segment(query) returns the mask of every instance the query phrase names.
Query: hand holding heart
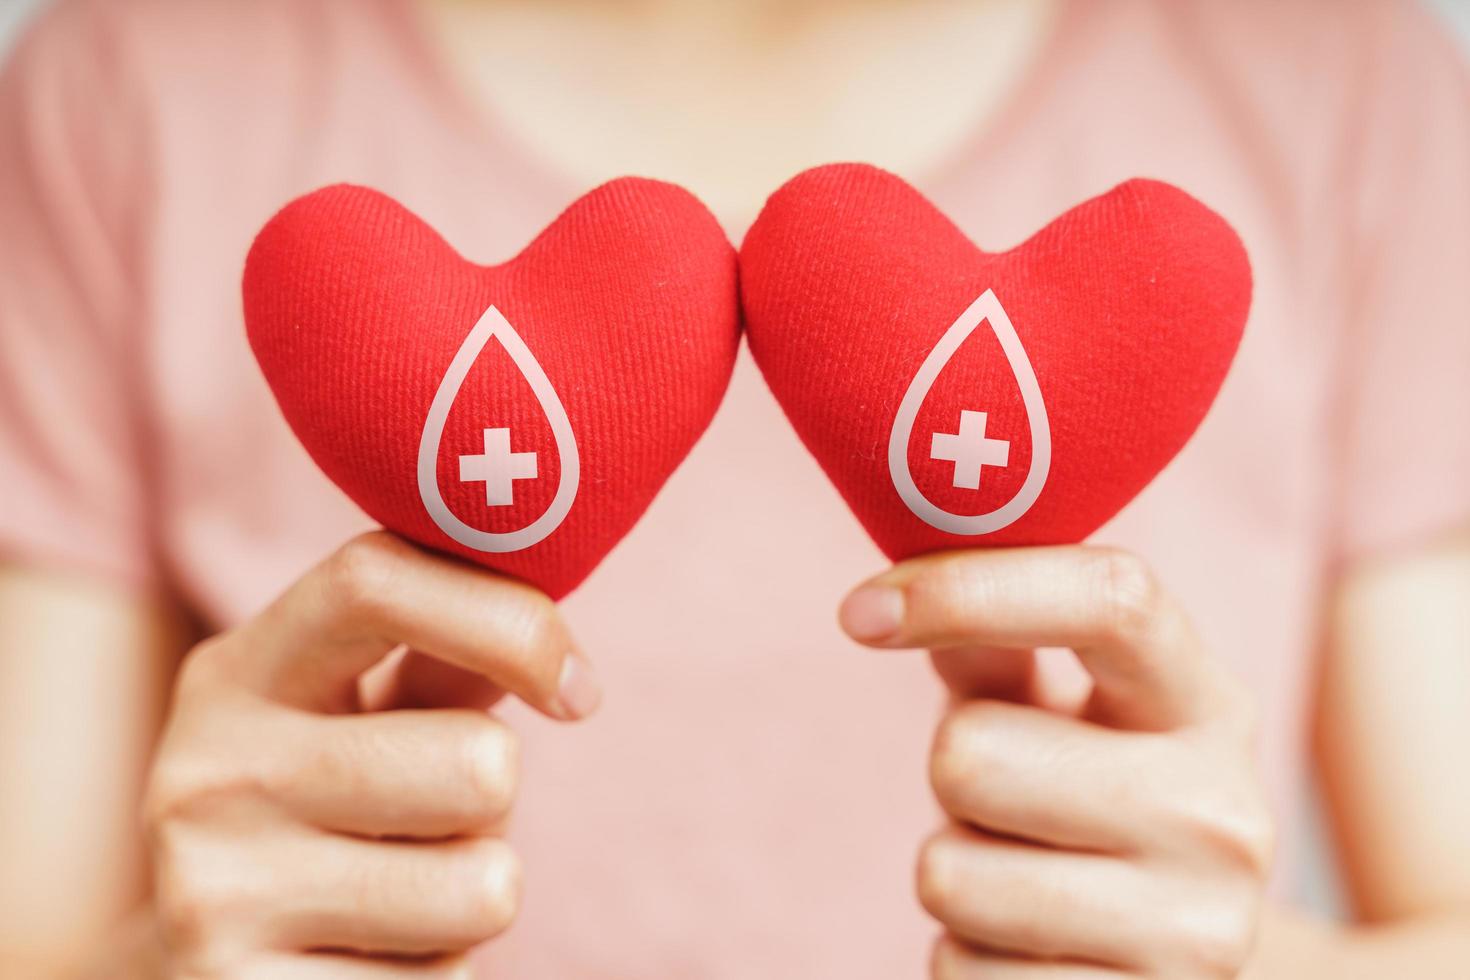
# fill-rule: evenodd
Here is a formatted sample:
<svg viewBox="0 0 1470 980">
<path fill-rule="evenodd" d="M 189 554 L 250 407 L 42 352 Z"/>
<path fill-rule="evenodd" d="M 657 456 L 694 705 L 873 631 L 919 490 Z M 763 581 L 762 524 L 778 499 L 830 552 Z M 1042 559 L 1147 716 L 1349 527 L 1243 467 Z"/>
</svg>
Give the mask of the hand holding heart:
<svg viewBox="0 0 1470 980">
<path fill-rule="evenodd" d="M 1253 714 L 1247 694 L 1202 647 L 1181 610 L 1139 560 L 1128 554 L 1083 546 L 941 554 L 904 562 L 851 593 L 841 611 L 842 626 L 858 641 L 881 648 L 927 648 L 954 698 L 934 741 L 930 762 L 932 787 L 950 822 L 923 846 L 916 879 L 920 900 L 947 930 L 932 959 L 934 980 L 1098 980 L 1138 976 L 1220 980 L 1238 977 L 1250 957 L 1271 854 L 1272 824 L 1253 766 Z M 1092 678 L 1091 694 L 1079 703 L 1064 703 L 1037 669 L 1033 647 L 1071 647 Z"/>
<path fill-rule="evenodd" d="M 439 980 L 472 976 L 467 951 L 508 928 L 520 902 L 520 863 L 502 834 L 517 795 L 516 735 L 488 710 L 508 691 L 549 717 L 572 722 L 596 710 L 600 689 L 552 602 L 528 585 L 415 548 L 382 531 L 355 538 L 304 575 L 261 614 L 197 646 L 186 659 L 148 784 L 144 820 L 152 851 L 155 913 L 166 952 L 165 976 Z"/>
<path fill-rule="evenodd" d="M 200 705 L 239 703 L 237 687 L 280 703 L 260 729 L 314 731 L 322 752 L 357 729 L 390 746 L 387 720 L 332 725 L 298 715 L 340 709 L 349 679 L 401 639 L 453 666 L 416 655 L 406 676 L 437 677 L 427 704 L 484 703 L 502 686 L 562 719 L 590 711 L 596 696 L 546 601 L 573 590 L 636 521 L 714 415 L 733 366 L 742 311 L 753 354 L 788 418 L 877 543 L 894 559 L 942 549 L 1076 543 L 1110 519 L 1179 451 L 1206 414 L 1237 347 L 1249 303 L 1250 271 L 1238 239 L 1221 218 L 1170 186 L 1137 180 L 1075 209 L 1010 253 L 983 253 L 902 180 L 865 166 L 834 166 L 801 174 L 771 198 L 737 259 L 711 215 L 683 190 L 649 181 L 617 180 L 578 200 L 517 257 L 501 266 L 475 266 L 394 201 L 364 188 L 332 187 L 290 204 L 260 233 L 246 266 L 245 309 L 251 344 L 287 420 L 326 475 L 392 532 L 506 574 L 505 580 L 374 542 L 348 550 L 350 575 L 312 574 L 265 616 L 203 654 L 163 758 L 188 762 L 204 741 L 186 733 L 221 722 Z M 936 978 L 1233 977 L 1248 951 L 1269 849 L 1268 824 L 1251 773 L 1245 698 L 1201 650 L 1178 610 L 1133 559 L 1087 548 L 943 552 L 902 564 L 853 595 L 842 611 L 847 631 L 872 646 L 928 647 L 957 698 L 933 751 L 934 788 L 954 824 L 926 845 L 919 880 L 922 901 L 950 930 L 933 963 Z M 221 914 L 216 932 L 181 929 L 185 949 L 202 961 L 282 932 L 303 950 L 302 972 L 343 969 L 309 952 L 322 944 L 363 954 L 458 953 L 503 926 L 514 897 L 512 862 L 492 835 L 509 793 L 502 770 L 465 795 L 442 772 L 418 822 L 468 838 L 496 894 L 452 884 L 487 914 L 467 918 L 457 903 L 422 917 L 384 897 L 379 907 L 314 919 L 284 901 L 243 925 Z M 242 751 L 237 759 L 260 789 L 233 802 L 323 847 L 396 869 L 444 867 L 443 846 L 334 844 L 331 834 L 417 834 L 376 820 L 386 815 L 302 784 L 299 762 Z M 1096 681 L 1091 699 L 1076 712 L 1047 711 L 1028 648 L 1073 646 Z M 197 833 L 189 798 L 209 790 L 159 777 L 159 828 Z M 504 731 L 427 712 L 419 735 L 441 727 L 504 757 Z M 299 653 L 322 643 L 350 657 L 341 671 L 300 671 Z M 406 771 L 376 787 L 386 798 L 425 774 Z M 210 878 L 209 864 L 179 859 L 168 870 Z M 317 580 L 347 589 L 319 610 Z M 421 590 L 435 581 L 451 593 L 441 602 Z M 418 604 L 396 594 L 418 583 Z"/>
</svg>

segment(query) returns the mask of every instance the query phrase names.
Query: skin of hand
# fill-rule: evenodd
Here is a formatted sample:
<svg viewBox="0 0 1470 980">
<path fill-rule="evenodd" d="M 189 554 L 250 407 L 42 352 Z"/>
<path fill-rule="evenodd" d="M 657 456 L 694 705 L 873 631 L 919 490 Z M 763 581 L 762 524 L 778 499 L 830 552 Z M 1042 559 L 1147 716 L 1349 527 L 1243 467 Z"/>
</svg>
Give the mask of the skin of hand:
<svg viewBox="0 0 1470 980">
<path fill-rule="evenodd" d="M 1205 651 L 1183 612 L 1140 559 L 1123 552 L 1086 546 L 944 553 L 904 562 L 850 593 L 839 612 L 843 627 L 858 642 L 881 648 L 927 648 L 953 697 L 931 748 L 930 782 L 949 823 L 923 845 L 916 870 L 919 901 L 946 928 L 930 962 L 934 980 L 1098 980 L 1137 977 L 1213 980 L 1238 977 L 1253 953 L 1273 847 L 1273 823 L 1254 767 L 1254 712 L 1246 690 Z M 1090 690 L 1078 699 L 1050 689 L 1032 651 L 1041 647 L 1070 647 L 1091 678 Z"/>
<path fill-rule="evenodd" d="M 506 929 L 518 906 L 521 872 L 515 855 L 500 836 L 516 792 L 516 737 L 485 709 L 508 691 L 556 720 L 580 719 L 596 708 L 600 692 L 549 598 L 531 587 L 448 559 L 431 556 L 381 531 L 355 539 L 308 573 L 257 617 L 196 647 L 183 663 L 168 724 L 145 793 L 144 820 L 153 860 L 156 917 L 170 977 L 364 978 L 469 976 L 466 951 Z M 377 665 L 375 686 L 362 680 Z"/>
<path fill-rule="evenodd" d="M 1464 980 L 1470 945 L 1470 780 L 1463 779 L 1461 754 L 1445 748 L 1470 744 L 1470 537 L 1470 531 L 1355 564 L 1343 570 L 1330 591 L 1314 726 L 1329 815 L 1334 821 L 1344 883 L 1357 921 L 1331 922 L 1278 905 L 1267 909 L 1249 980 Z M 97 963 L 89 978 L 153 980 L 166 974 L 157 949 L 154 907 L 141 871 L 143 848 L 134 830 L 137 801 L 178 660 L 189 646 L 192 627 L 184 609 L 115 583 L 0 561 L 0 800 L 0 958 L 0 976 L 76 980 L 84 963 Z M 1029 655 L 988 651 L 983 656 L 943 655 L 936 660 L 953 674 L 961 665 L 976 688 L 988 676 L 993 696 L 1020 689 Z"/>
</svg>

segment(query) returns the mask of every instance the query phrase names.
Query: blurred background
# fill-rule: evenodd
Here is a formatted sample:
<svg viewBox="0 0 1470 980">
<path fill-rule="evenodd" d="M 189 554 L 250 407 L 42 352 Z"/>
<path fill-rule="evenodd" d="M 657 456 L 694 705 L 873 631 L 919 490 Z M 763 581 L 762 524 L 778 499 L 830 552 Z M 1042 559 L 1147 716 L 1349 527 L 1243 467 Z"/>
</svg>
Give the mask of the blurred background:
<svg viewBox="0 0 1470 980">
<path fill-rule="evenodd" d="M 1341 912 L 1338 887 L 1334 879 L 1325 836 L 1320 829 L 1321 821 L 1309 805 L 1300 815 L 1301 828 L 1298 835 L 1307 845 L 1295 856 L 1301 866 L 1294 875 L 1300 882 L 1295 891 L 1303 896 L 1309 904 L 1325 912 Z M 5 51 L 24 22 L 45 4 L 47 0 L 0 0 L 0 55 Z M 1457 36 L 1464 50 L 1470 54 L 1470 0 L 1427 0 L 1427 5 L 1436 10 L 1450 32 Z M 251 0 L 236 0 L 245 4 Z M 1218 0 L 1226 4 L 1232 0 Z"/>
<path fill-rule="evenodd" d="M 26 18 L 30 12 L 43 5 L 47 0 L 0 0 L 0 46 L 12 35 L 18 24 Z M 1470 0 L 1428 0 L 1429 5 L 1441 11 L 1443 16 L 1453 25 L 1470 51 Z"/>
<path fill-rule="evenodd" d="M 47 0 L 0 0 L 0 47 L 4 47 L 18 26 L 30 13 L 44 4 Z M 1470 50 L 1470 0 L 1427 0 L 1430 6 L 1439 10 L 1448 22 L 1453 25 L 1468 50 Z"/>
<path fill-rule="evenodd" d="M 7 46 L 10 39 L 19 25 L 30 13 L 41 5 L 41 0 L 3 0 L 0 4 L 0 46 Z"/>
</svg>

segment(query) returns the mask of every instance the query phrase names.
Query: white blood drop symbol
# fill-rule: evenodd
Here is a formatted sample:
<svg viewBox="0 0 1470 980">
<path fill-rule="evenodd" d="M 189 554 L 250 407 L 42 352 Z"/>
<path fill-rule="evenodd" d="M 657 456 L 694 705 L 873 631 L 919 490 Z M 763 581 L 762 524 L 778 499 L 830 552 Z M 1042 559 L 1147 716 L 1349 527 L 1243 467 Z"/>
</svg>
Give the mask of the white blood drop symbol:
<svg viewBox="0 0 1470 980">
<path fill-rule="evenodd" d="M 991 289 L 986 291 L 966 309 L 928 354 L 907 389 L 894 420 L 889 439 L 888 456 L 890 477 L 901 499 L 915 515 L 933 527 L 952 534 L 971 536 L 991 533 L 1010 525 L 1026 513 L 1039 497 L 1048 476 L 1051 459 L 1051 438 L 1044 401 L 1035 373 L 1011 321 Z M 927 499 L 914 482 L 908 463 L 908 448 L 917 414 L 943 368 L 982 321 L 988 322 L 1000 344 L 1018 384 L 1027 416 L 1032 446 L 1030 466 L 1022 486 L 1009 501 L 994 510 L 979 515 L 961 515 L 942 509 Z M 959 434 L 937 433 L 932 436 L 931 458 L 955 461 L 954 486 L 977 489 L 981 465 L 1005 466 L 1009 451 L 1009 443 L 984 438 L 985 413 L 964 411 Z"/>
<path fill-rule="evenodd" d="M 417 481 L 421 500 L 436 525 L 456 542 L 484 553 L 506 553 L 525 549 L 543 540 L 558 527 L 570 511 L 578 488 L 580 467 L 576 440 L 561 400 L 528 346 L 493 304 L 487 309 L 458 350 L 434 396 L 422 431 L 417 460 Z M 437 465 L 441 440 L 450 409 L 473 364 L 492 338 L 500 344 L 527 382 L 547 418 L 561 463 L 557 489 L 547 510 L 531 524 L 512 532 L 489 532 L 469 526 L 453 514 L 443 500 L 438 482 Z M 509 430 L 488 428 L 484 430 L 485 456 L 460 456 L 460 480 L 486 480 L 487 507 L 511 503 L 512 480 L 536 477 L 536 453 L 510 453 Z M 497 453 L 502 440 L 499 433 L 504 433 L 504 454 Z"/>
</svg>

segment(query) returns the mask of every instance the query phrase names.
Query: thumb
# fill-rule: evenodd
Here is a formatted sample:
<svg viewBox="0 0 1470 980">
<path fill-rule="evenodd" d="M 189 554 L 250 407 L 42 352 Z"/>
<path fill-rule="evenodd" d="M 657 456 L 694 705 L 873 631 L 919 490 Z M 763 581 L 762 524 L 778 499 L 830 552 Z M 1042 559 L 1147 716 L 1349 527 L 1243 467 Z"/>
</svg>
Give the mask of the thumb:
<svg viewBox="0 0 1470 980">
<path fill-rule="evenodd" d="M 988 699 L 1030 704 L 1033 698 L 1037 659 L 1033 650 L 984 647 L 965 648 L 948 648 L 931 651 L 930 656 L 934 667 L 953 697 L 959 700 Z"/>
</svg>

